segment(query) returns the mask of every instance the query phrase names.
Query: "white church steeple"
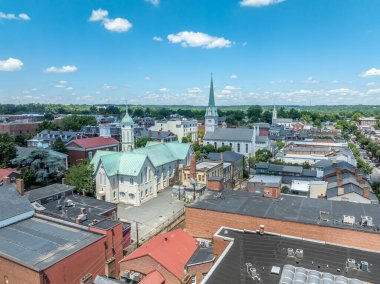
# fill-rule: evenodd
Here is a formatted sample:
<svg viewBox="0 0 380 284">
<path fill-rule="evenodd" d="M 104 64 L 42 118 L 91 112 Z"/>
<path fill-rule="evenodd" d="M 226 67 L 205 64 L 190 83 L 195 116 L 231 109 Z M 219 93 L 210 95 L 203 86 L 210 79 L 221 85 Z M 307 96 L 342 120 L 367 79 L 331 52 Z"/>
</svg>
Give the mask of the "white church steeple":
<svg viewBox="0 0 380 284">
<path fill-rule="evenodd" d="M 131 151 L 134 147 L 134 122 L 131 116 L 129 115 L 128 110 L 128 106 L 126 103 L 126 113 L 124 117 L 121 122 L 122 142 L 122 151 Z"/>
</svg>

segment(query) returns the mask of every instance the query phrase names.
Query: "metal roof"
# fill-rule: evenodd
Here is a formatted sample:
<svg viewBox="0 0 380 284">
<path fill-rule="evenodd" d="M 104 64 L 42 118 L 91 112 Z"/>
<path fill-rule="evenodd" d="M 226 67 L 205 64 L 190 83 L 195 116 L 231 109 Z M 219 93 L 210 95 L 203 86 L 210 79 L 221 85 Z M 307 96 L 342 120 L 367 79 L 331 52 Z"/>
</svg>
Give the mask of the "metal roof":
<svg viewBox="0 0 380 284">
<path fill-rule="evenodd" d="M 210 243 L 210 245 L 207 247 L 203 247 L 199 246 L 195 252 L 193 254 L 189 260 L 186 265 L 186 267 L 203 263 L 205 263 L 213 261 L 215 258 L 213 248 Z"/>
<path fill-rule="evenodd" d="M 260 235 L 252 232 L 242 231 L 222 227 L 219 232 L 219 236 L 229 238 L 233 240 L 232 245 L 223 257 L 219 258 L 219 263 L 208 276 L 207 284 L 240 284 L 259 283 L 258 280 L 254 281 L 247 271 L 247 263 L 250 263 L 261 279 L 260 283 L 270 284 L 287 283 L 297 283 L 301 284 L 310 283 L 329 283 L 333 284 L 334 282 L 323 282 L 319 281 L 313 282 L 311 278 L 303 281 L 302 278 L 297 281 L 291 282 L 280 282 L 282 272 L 291 265 L 317 271 L 319 273 L 328 273 L 332 275 L 362 280 L 364 282 L 335 282 L 337 283 L 377 283 L 380 278 L 380 253 L 371 252 L 317 242 L 315 242 L 282 236 L 268 234 Z M 347 258 L 355 259 L 357 262 L 366 261 L 369 263 L 369 273 L 358 269 L 345 269 Z M 303 258 L 287 257 L 287 248 L 303 250 Z M 271 273 L 273 265 L 280 268 L 279 274 Z"/>
<path fill-rule="evenodd" d="M 291 195 L 280 195 L 280 199 L 274 199 L 256 196 L 246 191 L 223 190 L 223 198 L 215 198 L 213 194 L 209 194 L 202 199 L 192 204 L 188 205 L 188 207 L 227 213 L 279 220 L 284 221 L 311 224 L 319 226 L 338 227 L 338 228 L 362 231 L 380 234 L 380 206 L 376 204 L 366 204 L 349 202 L 307 198 Z M 342 220 L 344 215 L 355 216 L 356 220 L 361 220 L 361 216 L 372 216 L 374 227 L 365 227 L 358 224 L 350 225 L 345 225 Z M 319 220 L 320 211 L 325 211 L 330 213 L 330 220 L 326 222 Z"/>
<path fill-rule="evenodd" d="M 75 187 L 70 185 L 62 184 L 56 183 L 58 184 L 54 184 L 34 189 L 29 191 L 25 193 L 25 195 L 31 203 L 32 202 L 37 201 L 50 196 L 69 191 L 73 191 Z"/>
<path fill-rule="evenodd" d="M 72 254 L 105 237 L 99 234 L 77 228 L 73 226 L 68 226 L 34 217 L 8 226 L 0 229 L 0 256 L 11 260 L 26 266 L 34 270 L 39 271 L 43 270 L 58 262 Z"/>
<path fill-rule="evenodd" d="M 223 160 L 227 162 L 233 162 L 244 159 L 244 155 L 231 151 L 226 151 L 224 152 L 223 153 Z M 215 161 L 221 160 L 222 153 L 211 152 L 207 155 L 207 159 Z"/>
<path fill-rule="evenodd" d="M 242 141 L 251 143 L 253 140 L 254 131 L 253 129 L 245 128 L 217 128 L 212 132 L 207 132 L 204 136 L 204 141 L 210 140 L 221 141 Z"/>
</svg>

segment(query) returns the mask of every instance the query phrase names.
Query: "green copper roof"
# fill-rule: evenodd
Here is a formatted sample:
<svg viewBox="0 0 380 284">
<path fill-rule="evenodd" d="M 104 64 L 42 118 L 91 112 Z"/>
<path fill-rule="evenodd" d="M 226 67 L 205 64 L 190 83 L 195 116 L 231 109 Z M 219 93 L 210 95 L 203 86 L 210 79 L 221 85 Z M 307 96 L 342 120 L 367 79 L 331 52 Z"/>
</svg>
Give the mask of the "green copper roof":
<svg viewBox="0 0 380 284">
<path fill-rule="evenodd" d="M 138 148 L 130 152 L 99 151 L 97 151 L 91 162 L 94 166 L 95 172 L 101 162 L 108 176 L 112 176 L 118 174 L 133 176 L 137 176 L 141 170 L 146 159 L 149 159 L 152 163 L 154 167 L 157 167 L 167 163 L 185 159 L 190 149 L 191 145 L 187 143 L 180 143 L 176 142 L 160 143 L 148 142 L 147 146 L 142 148 Z"/>
<path fill-rule="evenodd" d="M 131 176 L 137 176 L 140 172 L 147 158 L 147 155 L 137 153 L 127 152 L 100 151 L 97 151 L 94 157 L 91 162 L 94 166 L 95 172 L 101 162 L 108 176 L 113 176 L 119 174 Z"/>
<path fill-rule="evenodd" d="M 152 162 L 155 167 L 161 166 L 161 165 L 175 161 L 185 159 L 190 149 L 191 145 L 187 143 L 170 142 L 166 143 L 148 143 L 146 147 L 134 149 L 132 153 L 138 153 L 147 155 Z"/>
<path fill-rule="evenodd" d="M 122 124 L 133 125 L 134 123 L 134 122 L 131 116 L 129 115 L 128 110 L 128 106 L 126 106 L 126 113 L 124 117 L 121 121 Z"/>
<path fill-rule="evenodd" d="M 216 117 L 218 116 L 217 109 L 215 105 L 214 90 L 213 83 L 213 79 L 211 75 L 210 92 L 209 97 L 209 101 L 208 106 L 206 110 L 205 117 Z"/>
</svg>

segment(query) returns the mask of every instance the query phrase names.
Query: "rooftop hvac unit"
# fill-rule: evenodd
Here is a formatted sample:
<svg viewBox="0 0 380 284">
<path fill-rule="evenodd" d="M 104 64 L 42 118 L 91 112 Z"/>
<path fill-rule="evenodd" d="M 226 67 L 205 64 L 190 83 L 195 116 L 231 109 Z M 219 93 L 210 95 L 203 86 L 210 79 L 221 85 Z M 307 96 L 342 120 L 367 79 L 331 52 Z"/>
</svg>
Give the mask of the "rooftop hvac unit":
<svg viewBox="0 0 380 284">
<path fill-rule="evenodd" d="M 59 204 L 56 206 L 57 210 L 61 211 L 62 210 L 62 206 L 63 205 Z"/>
<path fill-rule="evenodd" d="M 123 273 L 122 278 L 126 278 L 129 279 L 130 273 L 130 271 L 129 270 L 125 270 Z"/>
<path fill-rule="evenodd" d="M 130 279 L 134 281 L 138 282 L 140 281 L 142 277 L 141 273 L 137 272 L 132 273 L 134 274 L 130 274 Z"/>
<path fill-rule="evenodd" d="M 367 261 L 361 261 L 360 267 L 362 271 L 369 272 L 369 265 Z"/>
<path fill-rule="evenodd" d="M 364 226 L 371 226 L 369 227 L 373 226 L 373 220 L 371 216 L 361 216 L 361 225 Z"/>
<path fill-rule="evenodd" d="M 303 249 L 296 249 L 296 250 L 295 254 L 298 259 L 303 259 Z"/>
<path fill-rule="evenodd" d="M 347 264 L 346 262 L 348 268 L 356 268 L 356 263 L 355 259 L 352 259 L 348 258 L 347 260 Z"/>
<path fill-rule="evenodd" d="M 66 207 L 70 207 L 74 206 L 74 204 L 72 200 L 68 199 L 67 198 L 64 202 L 64 206 Z"/>
<path fill-rule="evenodd" d="M 320 220 L 325 221 L 329 221 L 329 212 L 325 211 L 320 211 Z"/>
<path fill-rule="evenodd" d="M 252 278 L 255 278 L 257 276 L 257 272 L 256 268 L 252 267 L 249 268 L 249 273 Z"/>
<path fill-rule="evenodd" d="M 355 221 L 355 216 L 345 215 L 343 215 L 343 223 L 346 224 L 350 225 L 354 225 Z"/>
<path fill-rule="evenodd" d="M 77 218 L 80 222 L 82 222 L 87 220 L 87 214 L 79 214 Z"/>
<path fill-rule="evenodd" d="M 293 248 L 288 248 L 287 251 L 287 256 L 290 257 L 294 257 L 295 254 Z"/>
</svg>

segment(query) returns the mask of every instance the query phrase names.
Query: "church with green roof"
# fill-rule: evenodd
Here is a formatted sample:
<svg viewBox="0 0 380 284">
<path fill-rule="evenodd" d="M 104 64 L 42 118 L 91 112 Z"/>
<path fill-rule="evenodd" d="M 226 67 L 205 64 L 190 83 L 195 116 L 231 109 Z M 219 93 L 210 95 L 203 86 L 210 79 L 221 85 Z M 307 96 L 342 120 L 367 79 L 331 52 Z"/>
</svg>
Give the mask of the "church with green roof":
<svg viewBox="0 0 380 284">
<path fill-rule="evenodd" d="M 132 118 L 128 113 L 128 107 L 126 113 L 121 122 L 122 132 L 122 152 L 110 151 L 97 151 L 90 163 L 94 166 L 96 189 L 96 197 L 109 202 L 130 204 L 137 206 L 157 196 L 158 192 L 166 187 L 180 175 L 179 169 L 183 166 L 188 166 L 190 161 L 190 155 L 194 153 L 191 144 L 175 142 L 162 143 L 158 142 L 148 142 L 146 146 L 142 148 L 134 148 L 134 122 Z"/>
</svg>

